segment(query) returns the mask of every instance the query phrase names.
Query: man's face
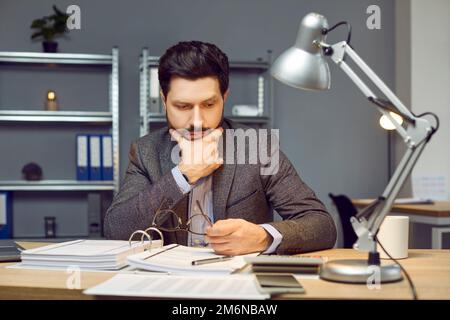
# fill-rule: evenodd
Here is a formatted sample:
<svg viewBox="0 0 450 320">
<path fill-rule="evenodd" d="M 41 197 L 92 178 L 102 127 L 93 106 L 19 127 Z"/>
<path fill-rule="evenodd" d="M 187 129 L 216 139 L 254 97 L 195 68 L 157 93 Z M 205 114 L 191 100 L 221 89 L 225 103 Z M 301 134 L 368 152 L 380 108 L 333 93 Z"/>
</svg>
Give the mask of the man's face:
<svg viewBox="0 0 450 320">
<path fill-rule="evenodd" d="M 229 92 L 227 91 L 222 98 L 218 78 L 212 77 L 205 77 L 194 80 L 178 77 L 173 77 L 170 82 L 170 89 L 166 97 L 161 93 L 164 102 L 168 124 L 169 128 L 178 129 L 183 129 L 185 138 L 192 140 L 200 138 L 207 134 L 220 125 L 223 117 L 224 104 Z"/>
</svg>

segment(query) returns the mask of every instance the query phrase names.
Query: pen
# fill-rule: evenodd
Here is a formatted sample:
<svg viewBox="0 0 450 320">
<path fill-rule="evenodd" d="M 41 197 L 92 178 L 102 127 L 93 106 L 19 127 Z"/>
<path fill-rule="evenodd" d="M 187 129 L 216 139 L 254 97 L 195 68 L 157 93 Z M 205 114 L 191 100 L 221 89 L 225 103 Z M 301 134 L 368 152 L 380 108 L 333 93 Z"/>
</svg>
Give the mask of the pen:
<svg viewBox="0 0 450 320">
<path fill-rule="evenodd" d="M 201 265 L 211 263 L 224 261 L 229 260 L 233 258 L 233 256 L 220 256 L 222 257 L 208 258 L 209 259 L 196 260 L 192 261 L 192 265 Z"/>
</svg>

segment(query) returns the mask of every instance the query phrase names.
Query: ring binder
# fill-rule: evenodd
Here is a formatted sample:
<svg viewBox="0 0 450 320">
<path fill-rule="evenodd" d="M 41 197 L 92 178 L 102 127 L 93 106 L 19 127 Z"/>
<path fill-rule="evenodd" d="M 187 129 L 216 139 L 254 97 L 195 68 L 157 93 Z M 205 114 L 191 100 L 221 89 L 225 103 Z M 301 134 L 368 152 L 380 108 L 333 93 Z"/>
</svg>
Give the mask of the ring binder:
<svg viewBox="0 0 450 320">
<path fill-rule="evenodd" d="M 136 234 L 141 234 L 141 245 L 144 241 L 144 236 L 148 239 L 151 249 L 152 243 L 152 238 L 149 231 L 155 231 L 159 235 L 161 242 L 161 247 L 165 246 L 164 245 L 164 237 L 162 231 L 170 232 L 181 231 L 190 232 L 196 234 L 200 234 L 195 232 L 194 232 L 189 229 L 191 223 L 191 219 L 195 216 L 200 216 L 204 217 L 211 227 L 212 223 L 210 219 L 204 212 L 198 200 L 197 203 L 202 213 L 200 214 L 196 214 L 187 221 L 186 225 L 182 227 L 182 221 L 175 212 L 171 209 L 161 209 L 170 201 L 165 197 L 163 197 L 162 201 L 153 218 L 152 225 L 144 230 L 135 230 L 128 239 L 130 248 L 132 240 Z M 173 212 L 174 216 L 179 224 L 175 228 L 167 229 L 158 225 L 155 220 L 159 213 L 164 211 L 165 212 Z M 176 205 L 175 203 L 172 207 Z"/>
<path fill-rule="evenodd" d="M 150 250 L 150 249 L 152 245 L 152 238 L 148 231 L 153 231 L 157 232 L 160 237 L 161 241 L 161 247 L 165 246 L 164 245 L 164 237 L 161 231 L 156 228 L 152 227 L 150 227 L 144 230 L 137 230 L 133 232 L 129 238 L 129 244 L 130 248 L 132 246 L 132 242 L 131 244 L 133 237 L 137 234 L 141 234 L 141 245 L 144 241 L 144 237 L 146 237 L 148 240 L 150 245 L 148 250 Z"/>
</svg>

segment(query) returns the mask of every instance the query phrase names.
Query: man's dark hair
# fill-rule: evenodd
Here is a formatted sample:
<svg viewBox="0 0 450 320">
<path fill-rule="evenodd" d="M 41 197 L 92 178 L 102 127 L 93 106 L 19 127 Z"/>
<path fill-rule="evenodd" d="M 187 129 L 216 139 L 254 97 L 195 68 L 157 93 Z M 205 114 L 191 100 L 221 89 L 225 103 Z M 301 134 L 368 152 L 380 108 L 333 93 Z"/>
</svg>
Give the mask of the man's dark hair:
<svg viewBox="0 0 450 320">
<path fill-rule="evenodd" d="M 169 48 L 159 60 L 158 76 L 161 89 L 165 98 L 170 89 L 170 82 L 172 77 L 176 76 L 192 80 L 195 80 L 203 77 L 214 76 L 218 79 L 222 97 L 228 88 L 229 82 L 229 66 L 228 57 L 218 47 L 213 44 L 199 41 L 189 41 L 187 42 L 181 42 Z"/>
</svg>

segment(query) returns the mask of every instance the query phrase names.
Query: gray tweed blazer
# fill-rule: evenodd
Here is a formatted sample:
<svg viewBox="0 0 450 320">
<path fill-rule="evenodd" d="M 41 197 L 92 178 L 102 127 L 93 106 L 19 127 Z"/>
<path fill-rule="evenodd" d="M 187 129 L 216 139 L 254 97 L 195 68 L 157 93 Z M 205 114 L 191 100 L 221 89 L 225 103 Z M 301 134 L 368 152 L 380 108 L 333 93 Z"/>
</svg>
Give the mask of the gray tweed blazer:
<svg viewBox="0 0 450 320">
<path fill-rule="evenodd" d="M 276 251 L 277 254 L 291 254 L 332 248 L 336 240 L 336 230 L 334 222 L 323 204 L 309 187 L 302 181 L 288 158 L 280 150 L 278 173 L 271 175 L 260 175 L 261 163 L 253 164 L 231 164 L 225 163 L 213 173 L 212 189 L 213 193 L 213 213 L 215 221 L 230 218 L 241 218 L 256 224 L 269 223 L 282 234 L 283 239 Z M 110 239 L 127 239 L 136 230 L 150 227 L 154 213 L 165 198 L 167 207 L 173 209 L 185 224 L 188 213 L 188 194 L 183 195 L 172 175 L 171 170 L 176 164 L 171 159 L 171 152 L 177 142 L 173 142 L 166 126 L 136 140 L 131 144 L 128 167 L 120 188 L 106 214 L 104 221 L 105 236 Z M 187 245 L 187 233 L 182 231 L 164 233 L 165 243 L 178 243 Z M 222 125 L 224 129 L 249 128 L 225 118 Z M 283 221 L 273 221 L 273 209 L 282 217 Z M 220 141 L 223 148 L 222 156 L 226 154 L 226 142 Z M 222 139 L 227 139 L 225 133 Z"/>
</svg>

